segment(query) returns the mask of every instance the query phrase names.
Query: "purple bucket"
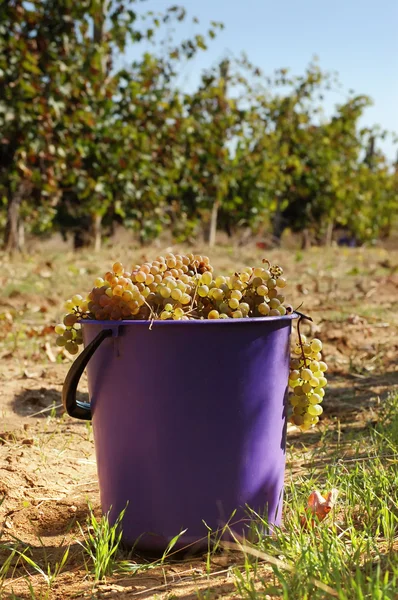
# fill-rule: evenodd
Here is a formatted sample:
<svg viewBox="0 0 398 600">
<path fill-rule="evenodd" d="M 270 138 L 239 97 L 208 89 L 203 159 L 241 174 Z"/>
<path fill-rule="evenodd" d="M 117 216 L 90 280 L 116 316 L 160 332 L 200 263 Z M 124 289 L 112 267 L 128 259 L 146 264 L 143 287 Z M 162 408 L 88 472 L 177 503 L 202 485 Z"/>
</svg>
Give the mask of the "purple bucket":
<svg viewBox="0 0 398 600">
<path fill-rule="evenodd" d="M 155 321 L 151 326 L 145 321 L 86 321 L 82 324 L 85 348 L 73 364 L 64 384 L 63 399 L 66 410 L 72 416 L 82 419 L 92 419 L 102 508 L 105 514 L 109 509 L 112 523 L 128 504 L 122 524 L 124 543 L 142 550 L 163 551 L 173 537 L 185 530 L 175 548 L 193 545 L 198 548 L 207 546 L 208 525 L 213 531 L 220 530 L 230 519 L 231 529 L 239 534 L 247 533 L 248 507 L 267 515 L 270 525 L 281 522 L 287 416 L 287 395 L 291 324 L 296 315 L 250 319 L 171 321 Z M 76 402 L 76 385 L 87 364 L 90 404 Z"/>
</svg>

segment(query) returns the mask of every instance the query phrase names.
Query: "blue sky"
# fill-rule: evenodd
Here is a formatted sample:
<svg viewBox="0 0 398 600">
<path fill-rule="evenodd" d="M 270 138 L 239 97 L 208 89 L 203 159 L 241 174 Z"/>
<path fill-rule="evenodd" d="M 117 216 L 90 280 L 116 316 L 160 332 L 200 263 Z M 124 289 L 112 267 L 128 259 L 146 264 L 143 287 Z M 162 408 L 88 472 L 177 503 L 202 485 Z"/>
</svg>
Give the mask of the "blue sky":
<svg viewBox="0 0 398 600">
<path fill-rule="evenodd" d="M 296 74 L 302 74 L 314 55 L 318 55 L 320 67 L 325 70 L 337 71 L 344 90 L 354 89 L 356 93 L 368 94 L 373 100 L 375 105 L 367 110 L 362 123 L 366 125 L 378 124 L 383 128 L 398 133 L 398 0 L 299 0 L 189 0 L 149 0 L 141 5 L 143 10 L 161 11 L 173 4 L 184 5 L 190 17 L 197 16 L 201 23 L 195 27 L 189 19 L 177 26 L 177 39 L 185 38 L 195 33 L 205 32 L 210 21 L 222 21 L 225 27 L 210 44 L 207 52 L 201 53 L 187 64 L 180 76 L 180 85 L 186 89 L 192 88 L 198 81 L 201 70 L 216 64 L 224 55 L 239 55 L 243 50 L 252 62 L 257 65 L 267 74 L 280 67 L 288 67 Z M 334 103 L 344 101 L 344 94 L 336 93 L 329 96 L 325 109 L 330 111 Z M 395 158 L 396 152 L 391 141 L 386 141 L 382 147 L 390 158 Z M 139 45 L 127 52 L 126 60 L 136 55 Z"/>
</svg>

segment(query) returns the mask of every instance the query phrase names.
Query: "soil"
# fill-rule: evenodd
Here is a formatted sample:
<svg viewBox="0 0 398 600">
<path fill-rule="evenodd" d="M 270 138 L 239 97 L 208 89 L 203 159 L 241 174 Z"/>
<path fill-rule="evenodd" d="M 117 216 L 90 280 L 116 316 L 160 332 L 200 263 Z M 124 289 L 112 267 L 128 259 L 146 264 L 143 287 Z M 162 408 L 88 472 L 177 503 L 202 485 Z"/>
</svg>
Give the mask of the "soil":
<svg viewBox="0 0 398 600">
<path fill-rule="evenodd" d="M 50 565 L 53 571 L 69 546 L 69 554 L 62 571 L 49 589 L 44 575 L 16 555 L 0 589 L 0 599 L 51 598 L 56 600 L 66 598 L 162 598 L 237 597 L 228 567 L 236 563 L 234 554 L 215 556 L 208 576 L 205 556 L 194 557 L 149 569 L 147 557 L 133 556 L 132 560 L 145 566 L 134 574 L 117 574 L 95 586 L 83 559 L 81 526 L 85 528 L 90 505 L 96 516 L 100 518 L 99 495 L 91 425 L 74 420 L 62 413 L 61 390 L 72 357 L 57 355 L 52 334 L 52 324 L 58 311 L 60 292 L 48 296 L 25 289 L 17 282 L 14 289 L 0 302 L 0 379 L 2 392 L 0 398 L 0 540 L 3 545 L 13 544 L 20 550 L 28 547 L 27 556 L 38 565 Z M 319 429 L 300 435 L 292 425 L 288 429 L 288 444 L 293 446 L 304 440 L 308 447 L 315 446 L 323 428 L 338 427 L 340 432 L 378 420 L 378 407 L 389 392 L 398 388 L 398 374 L 396 367 L 398 356 L 398 253 L 378 250 L 361 254 L 335 253 L 336 268 L 332 272 L 322 267 L 326 259 L 318 253 L 307 255 L 295 265 L 292 257 L 281 251 L 275 253 L 293 282 L 293 296 L 305 302 L 305 312 L 312 315 L 315 323 L 305 326 L 324 341 L 324 357 L 330 367 L 330 380 L 324 414 Z M 39 281 L 51 278 L 57 267 L 40 257 L 31 262 L 29 270 Z M 79 388 L 80 400 L 88 399 L 86 380 L 83 375 Z M 16 347 L 13 341 L 14 332 L 23 331 L 23 344 Z M 9 553 L 0 544 L 0 573 Z M 220 264 L 231 264 L 233 257 L 220 251 Z M 78 291 L 70 284 L 68 294 Z M 297 463 L 294 467 L 299 471 L 303 466 Z"/>
</svg>

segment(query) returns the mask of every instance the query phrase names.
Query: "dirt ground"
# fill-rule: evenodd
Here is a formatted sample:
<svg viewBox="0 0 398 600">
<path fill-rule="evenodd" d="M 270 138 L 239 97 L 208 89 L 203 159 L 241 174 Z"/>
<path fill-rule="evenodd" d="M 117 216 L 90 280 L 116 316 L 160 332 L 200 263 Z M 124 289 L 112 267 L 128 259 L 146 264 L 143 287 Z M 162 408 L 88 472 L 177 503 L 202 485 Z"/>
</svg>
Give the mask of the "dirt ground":
<svg viewBox="0 0 398 600">
<path fill-rule="evenodd" d="M 99 517 L 99 495 L 91 424 L 74 420 L 63 414 L 61 403 L 61 389 L 72 358 L 55 347 L 53 327 L 62 314 L 63 301 L 75 293 L 88 290 L 94 278 L 106 271 L 115 259 L 123 259 L 128 251 L 128 263 L 143 259 L 142 251 L 113 248 L 97 256 L 55 251 L 12 259 L 0 255 L 0 416 L 0 543 L 20 541 L 20 548 L 30 546 L 29 556 L 36 564 L 56 566 L 70 544 L 69 555 L 62 573 L 57 576 L 49 592 L 44 575 L 24 561 L 14 560 L 0 589 L 0 598 L 120 598 L 197 598 L 202 593 L 211 598 L 235 596 L 235 591 L 227 567 L 234 558 L 214 557 L 210 579 L 207 574 L 205 556 L 151 569 L 143 569 L 132 575 L 116 575 L 95 587 L 82 558 L 82 549 L 77 542 L 81 537 L 78 523 L 85 525 L 90 503 Z M 289 282 L 289 297 L 293 305 L 315 319 L 310 330 L 324 341 L 324 357 L 330 367 L 330 383 L 325 400 L 325 412 L 317 430 L 338 427 L 344 436 L 345 429 L 360 426 L 363 421 L 377 420 L 377 407 L 389 391 L 398 387 L 398 249 L 313 249 L 306 252 L 276 250 L 266 253 L 256 248 L 223 248 L 208 252 L 217 271 L 227 273 L 246 265 L 259 264 L 263 256 L 283 266 Z M 293 446 L 300 440 L 310 447 L 318 442 L 314 431 L 300 435 L 292 425 L 288 428 L 288 445 Z M 86 380 L 83 376 L 79 391 L 81 399 L 87 400 Z M 160 250 L 145 250 L 146 257 L 156 257 Z M 134 556 L 133 560 L 145 564 L 145 558 Z M 0 549 L 0 568 L 6 557 Z M 28 587 L 30 581 L 36 595 Z"/>
</svg>

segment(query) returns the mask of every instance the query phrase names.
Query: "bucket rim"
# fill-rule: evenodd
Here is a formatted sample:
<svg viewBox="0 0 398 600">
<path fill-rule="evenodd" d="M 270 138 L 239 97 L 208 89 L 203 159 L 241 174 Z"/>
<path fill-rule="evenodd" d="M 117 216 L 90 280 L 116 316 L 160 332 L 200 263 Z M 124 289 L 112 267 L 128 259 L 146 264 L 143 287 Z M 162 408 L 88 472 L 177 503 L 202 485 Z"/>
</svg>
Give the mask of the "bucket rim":
<svg viewBox="0 0 398 600">
<path fill-rule="evenodd" d="M 107 327 L 124 326 L 146 326 L 150 325 L 158 327 L 159 326 L 165 327 L 176 326 L 187 326 L 192 327 L 200 325 L 213 326 L 217 325 L 224 326 L 227 324 L 231 325 L 232 323 L 249 324 L 280 321 L 291 321 L 300 317 L 298 313 L 294 312 L 288 315 L 238 318 L 218 319 L 167 320 L 137 320 L 133 319 L 113 320 L 82 319 L 78 321 L 82 326 L 91 325 L 99 325 Z"/>
</svg>

